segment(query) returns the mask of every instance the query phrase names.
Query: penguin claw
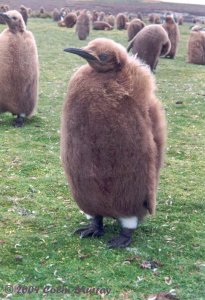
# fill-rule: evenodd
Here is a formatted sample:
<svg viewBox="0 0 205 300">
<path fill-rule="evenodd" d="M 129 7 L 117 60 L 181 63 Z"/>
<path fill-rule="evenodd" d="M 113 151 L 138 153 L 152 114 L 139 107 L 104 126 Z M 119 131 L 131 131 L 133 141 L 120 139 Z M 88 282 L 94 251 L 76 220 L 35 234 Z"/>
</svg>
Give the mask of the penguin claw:
<svg viewBox="0 0 205 300">
<path fill-rule="evenodd" d="M 13 122 L 13 126 L 16 127 L 20 128 L 21 127 L 24 125 L 24 118 L 22 117 L 17 117 Z"/>
<path fill-rule="evenodd" d="M 107 244 L 109 248 L 125 248 L 130 245 L 131 241 L 132 241 L 131 237 L 124 237 L 120 235 L 121 236 L 118 236 L 109 240 Z"/>
<path fill-rule="evenodd" d="M 132 234 L 134 230 L 133 229 L 123 228 L 119 236 L 115 237 L 110 240 L 109 240 L 107 244 L 109 248 L 124 248 L 128 246 L 129 246 L 132 241 Z"/>
<path fill-rule="evenodd" d="M 90 237 L 89 236 L 96 238 L 94 237 L 100 237 L 104 234 L 103 221 L 103 217 L 101 216 L 95 216 L 92 220 L 92 222 L 88 225 L 82 228 L 77 229 L 74 233 L 76 233 L 80 234 L 80 238 Z"/>
<path fill-rule="evenodd" d="M 90 237 L 89 236 L 96 238 L 94 237 L 99 237 L 103 235 L 104 234 L 104 230 L 102 229 L 97 228 L 92 225 L 93 224 L 91 224 L 86 227 L 77 229 L 74 233 L 76 233 L 80 234 L 80 238 Z"/>
</svg>

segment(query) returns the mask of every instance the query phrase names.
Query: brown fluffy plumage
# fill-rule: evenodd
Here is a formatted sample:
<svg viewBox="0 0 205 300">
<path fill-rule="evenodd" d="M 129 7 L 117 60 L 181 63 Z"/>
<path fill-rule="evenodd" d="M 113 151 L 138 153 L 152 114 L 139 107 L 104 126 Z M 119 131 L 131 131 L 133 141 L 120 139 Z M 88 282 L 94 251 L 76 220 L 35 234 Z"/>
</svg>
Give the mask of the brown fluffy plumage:
<svg viewBox="0 0 205 300">
<path fill-rule="evenodd" d="M 163 28 L 161 25 L 157 25 L 153 24 L 145 27 L 137 34 L 129 44 L 127 49 L 128 53 L 132 48 L 132 53 L 137 55 L 137 57 L 141 59 L 143 61 L 150 66 L 151 70 L 152 70 L 156 69 L 160 55 L 161 56 L 167 55 L 165 54 L 169 52 L 171 46 L 169 38 L 167 33 Z"/>
<path fill-rule="evenodd" d="M 95 21 L 97 22 L 93 22 L 93 30 L 112 30 L 113 28 L 110 24 L 104 21 Z"/>
<path fill-rule="evenodd" d="M 45 13 L 45 9 L 42 5 L 40 8 L 40 12 L 39 10 L 40 14 L 44 14 Z"/>
<path fill-rule="evenodd" d="M 20 12 L 26 25 L 27 25 L 28 16 L 28 12 L 27 8 L 23 5 L 21 5 L 20 8 Z"/>
<path fill-rule="evenodd" d="M 193 30 L 190 35 L 188 43 L 188 61 L 189 63 L 205 65 L 205 32 L 198 30 Z"/>
<path fill-rule="evenodd" d="M 115 16 L 113 15 L 108 15 L 106 19 L 107 23 L 110 24 L 113 28 L 115 25 Z"/>
<path fill-rule="evenodd" d="M 148 19 L 148 20 L 152 25 L 154 22 L 155 17 L 154 14 L 149 14 Z"/>
<path fill-rule="evenodd" d="M 154 23 L 157 24 L 161 24 L 161 22 L 160 15 L 155 15 Z"/>
<path fill-rule="evenodd" d="M 127 29 L 128 35 L 128 41 L 131 41 L 134 37 L 141 29 L 145 27 L 145 23 L 139 19 L 133 19 L 129 24 Z"/>
<path fill-rule="evenodd" d="M 160 24 L 161 23 L 160 16 L 161 15 L 155 14 L 150 14 L 148 19 L 150 23 L 155 24 Z"/>
<path fill-rule="evenodd" d="M 76 14 L 71 12 L 72 13 L 68 13 L 65 17 L 63 21 L 65 25 L 65 27 L 70 28 L 74 27 L 75 23 L 76 25 L 77 20 L 77 16 Z"/>
<path fill-rule="evenodd" d="M 9 6 L 7 5 L 1 5 L 0 8 L 0 12 L 7 12 L 9 10 Z M 0 16 L 0 24 L 5 24 L 5 23 L 4 19 Z"/>
<path fill-rule="evenodd" d="M 143 18 L 142 13 L 140 12 L 137 13 L 137 18 L 141 20 L 142 22 Z"/>
<path fill-rule="evenodd" d="M 99 21 L 105 21 L 105 13 L 104 12 L 100 12 L 98 18 Z"/>
<path fill-rule="evenodd" d="M 116 17 L 116 28 L 119 30 L 124 30 L 126 27 L 126 23 L 128 20 L 126 16 L 127 15 L 125 15 L 121 13 L 119 13 Z"/>
<path fill-rule="evenodd" d="M 80 230 L 82 236 L 91 235 L 102 235 L 97 225 L 100 217 L 129 218 L 133 216 L 142 219 L 148 213 L 153 214 L 155 210 L 156 194 L 160 168 L 162 164 L 165 140 L 165 116 L 161 105 L 155 95 L 155 86 L 153 77 L 147 67 L 128 55 L 122 46 L 109 39 L 100 38 L 90 42 L 87 46 L 82 49 L 71 48 L 66 51 L 78 54 L 87 59 L 89 64 L 82 66 L 73 76 L 70 81 L 62 112 L 61 135 L 61 155 L 64 169 L 71 187 L 73 195 L 81 210 L 92 216 L 94 220 L 87 232 Z M 122 224 L 123 229 L 119 237 L 111 241 L 110 247 L 122 247 L 128 245 L 130 241 L 126 229 Z"/>
<path fill-rule="evenodd" d="M 98 19 L 98 12 L 94 10 L 92 13 L 92 18 L 91 16 L 92 22 L 96 22 Z"/>
<path fill-rule="evenodd" d="M 32 33 L 26 30 L 25 24 L 20 13 L 16 11 L 9 11 L 2 16 L 7 23 L 9 28 L 4 30 L 0 35 L 0 63 L 1 67 L 0 80 L 0 112 L 10 112 L 18 116 L 15 125 L 17 126 L 21 126 L 23 116 L 28 116 L 32 115 L 37 103 L 38 77 L 38 55 L 35 40 Z"/>
<path fill-rule="evenodd" d="M 86 11 L 84 11 L 78 16 L 76 26 L 76 32 L 78 36 L 79 39 L 81 40 L 85 40 L 89 34 L 90 30 L 90 20 L 88 15 Z"/>
<path fill-rule="evenodd" d="M 52 13 L 53 21 L 57 22 L 61 20 L 61 15 L 60 11 L 56 8 L 55 7 Z"/>
<path fill-rule="evenodd" d="M 171 47 L 170 51 L 166 54 L 166 57 L 173 58 L 175 57 L 177 51 L 178 43 L 180 38 L 180 34 L 179 30 L 178 25 L 179 24 L 175 23 L 174 19 L 171 15 L 167 15 L 169 16 L 166 16 L 165 22 L 166 23 L 162 24 L 163 28 L 167 31 L 168 35 L 169 38 L 171 43 Z"/>
<path fill-rule="evenodd" d="M 178 26 L 179 25 L 183 25 L 184 20 L 183 16 L 179 16 L 177 19 Z"/>
</svg>

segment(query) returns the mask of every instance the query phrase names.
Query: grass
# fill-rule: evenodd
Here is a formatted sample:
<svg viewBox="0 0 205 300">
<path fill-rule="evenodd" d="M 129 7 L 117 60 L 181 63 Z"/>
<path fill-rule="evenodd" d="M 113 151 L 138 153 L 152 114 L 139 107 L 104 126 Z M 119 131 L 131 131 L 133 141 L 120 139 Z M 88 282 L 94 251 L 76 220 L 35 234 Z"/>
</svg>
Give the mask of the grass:
<svg viewBox="0 0 205 300">
<path fill-rule="evenodd" d="M 69 191 L 59 158 L 59 131 L 61 110 L 69 79 L 77 67 L 84 63 L 80 58 L 68 54 L 62 51 L 66 46 L 83 46 L 90 40 L 100 36 L 109 37 L 127 46 L 126 32 L 116 30 L 108 32 L 92 32 L 88 41 L 78 41 L 73 29 L 58 28 L 51 20 L 30 19 L 28 28 L 34 33 L 38 47 L 40 64 L 40 80 L 38 113 L 21 129 L 12 128 L 11 124 L 13 117 L 9 114 L 0 114 L 0 225 L 0 298 L 2 299 L 12 292 L 6 289 L 6 285 L 32 286 L 40 289 L 35 291 L 24 289 L 25 295 L 14 292 L 12 299 L 99 299 L 104 296 L 94 290 L 87 291 L 82 287 L 109 288 L 111 292 L 103 299 L 129 299 L 140 300 L 151 294 L 175 289 L 180 300 L 205 300 L 205 258 L 204 254 L 205 242 L 204 196 L 205 192 L 204 180 L 205 158 L 204 146 L 205 142 L 204 130 L 205 126 L 205 66 L 186 64 L 186 49 L 189 32 L 187 24 L 181 26 L 181 41 L 177 57 L 173 60 L 161 59 L 156 72 L 157 93 L 166 108 L 168 124 L 168 138 L 166 163 L 161 175 L 156 216 L 145 220 L 136 231 L 133 242 L 127 250 L 109 250 L 106 246 L 106 241 L 118 232 L 119 228 L 112 220 L 106 220 L 107 231 L 102 239 L 81 239 L 72 233 L 79 224 L 85 222 L 85 218 L 79 211 Z M 149 259 L 160 261 L 157 271 L 139 268 L 142 262 Z M 53 290 L 46 294 L 43 287 L 49 284 L 53 286 Z"/>
</svg>

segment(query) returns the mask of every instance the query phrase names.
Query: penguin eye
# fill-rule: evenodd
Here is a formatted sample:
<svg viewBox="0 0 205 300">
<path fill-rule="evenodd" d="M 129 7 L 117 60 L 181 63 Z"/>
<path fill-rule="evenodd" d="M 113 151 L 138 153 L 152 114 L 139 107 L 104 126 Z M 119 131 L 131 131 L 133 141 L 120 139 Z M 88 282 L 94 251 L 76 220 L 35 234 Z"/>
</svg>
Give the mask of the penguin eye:
<svg viewBox="0 0 205 300">
<path fill-rule="evenodd" d="M 98 54 L 100 55 L 98 56 L 101 61 L 106 61 L 108 57 L 109 56 L 105 53 L 100 53 L 102 54 Z"/>
<path fill-rule="evenodd" d="M 12 18 L 13 20 L 17 20 L 17 17 L 13 16 Z"/>
</svg>

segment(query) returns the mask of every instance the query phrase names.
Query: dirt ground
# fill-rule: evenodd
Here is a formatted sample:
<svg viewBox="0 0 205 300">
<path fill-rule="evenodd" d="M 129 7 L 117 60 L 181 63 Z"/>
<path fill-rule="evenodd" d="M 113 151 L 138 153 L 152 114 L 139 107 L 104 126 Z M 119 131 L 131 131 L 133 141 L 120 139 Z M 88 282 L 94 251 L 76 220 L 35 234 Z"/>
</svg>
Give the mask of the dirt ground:
<svg viewBox="0 0 205 300">
<path fill-rule="evenodd" d="M 71 9 L 81 9 L 86 8 L 90 10 L 94 10 L 108 12 L 115 14 L 119 12 L 130 12 L 134 13 L 139 11 L 144 14 L 152 12 L 161 12 L 169 10 L 169 11 L 173 11 L 181 13 L 187 13 L 198 16 L 205 16 L 205 6 L 199 5 L 176 4 L 157 2 L 153 3 L 152 1 L 143 3 L 139 3 L 133 4 L 133 0 L 128 3 L 124 4 L 119 2 L 114 4 L 107 0 L 108 1 L 83 0 L 79 1 L 69 0 L 14 0 L 8 0 L 3 3 L 9 5 L 11 9 L 19 9 L 20 5 L 24 5 L 33 9 L 34 10 L 38 10 L 42 6 L 48 11 L 52 11 L 55 7 L 59 8 L 67 6 Z"/>
</svg>

